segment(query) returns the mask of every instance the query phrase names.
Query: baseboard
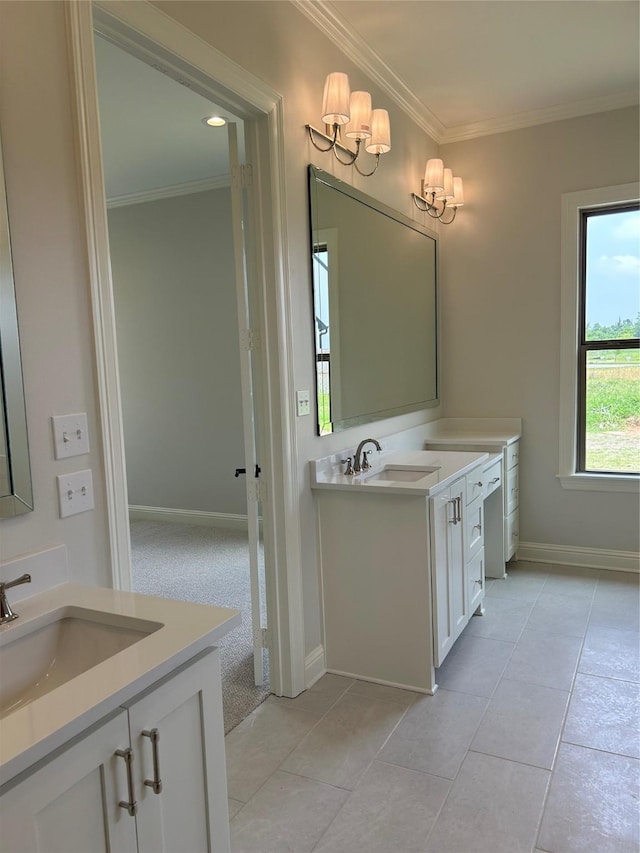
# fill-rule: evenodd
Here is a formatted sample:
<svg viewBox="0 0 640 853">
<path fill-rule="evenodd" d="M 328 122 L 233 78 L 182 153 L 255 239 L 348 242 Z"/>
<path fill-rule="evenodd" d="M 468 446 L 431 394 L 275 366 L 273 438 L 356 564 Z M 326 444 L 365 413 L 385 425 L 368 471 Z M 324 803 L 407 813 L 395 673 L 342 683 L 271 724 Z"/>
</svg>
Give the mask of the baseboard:
<svg viewBox="0 0 640 853">
<path fill-rule="evenodd" d="M 314 685 L 326 672 L 325 657 L 323 645 L 318 645 L 314 650 L 305 657 L 305 688 L 308 689 Z"/>
<path fill-rule="evenodd" d="M 522 542 L 518 545 L 517 559 L 526 561 L 567 565 L 636 573 L 640 573 L 640 554 L 634 552 L 618 551 L 558 545 Z"/>
<path fill-rule="evenodd" d="M 193 525 L 239 529 L 247 530 L 248 521 L 246 515 L 194 511 L 178 509 L 129 505 L 129 520 L 134 521 L 155 521 L 174 522 Z"/>
</svg>

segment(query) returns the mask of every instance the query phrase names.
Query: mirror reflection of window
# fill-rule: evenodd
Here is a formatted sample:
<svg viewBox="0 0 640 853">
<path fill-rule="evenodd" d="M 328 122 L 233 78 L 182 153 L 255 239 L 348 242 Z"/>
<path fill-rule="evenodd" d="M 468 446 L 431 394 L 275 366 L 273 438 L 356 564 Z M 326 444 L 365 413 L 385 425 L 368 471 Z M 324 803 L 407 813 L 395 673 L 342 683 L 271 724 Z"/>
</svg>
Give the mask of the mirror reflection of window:
<svg viewBox="0 0 640 853">
<path fill-rule="evenodd" d="M 331 366 L 330 339 L 329 292 L 329 251 L 326 244 L 319 244 L 314 247 L 313 260 L 313 278 L 316 285 L 314 289 L 315 332 L 316 338 L 316 375 L 317 391 L 318 423 L 321 435 L 330 432 L 331 411 L 330 398 L 330 372 Z"/>
</svg>

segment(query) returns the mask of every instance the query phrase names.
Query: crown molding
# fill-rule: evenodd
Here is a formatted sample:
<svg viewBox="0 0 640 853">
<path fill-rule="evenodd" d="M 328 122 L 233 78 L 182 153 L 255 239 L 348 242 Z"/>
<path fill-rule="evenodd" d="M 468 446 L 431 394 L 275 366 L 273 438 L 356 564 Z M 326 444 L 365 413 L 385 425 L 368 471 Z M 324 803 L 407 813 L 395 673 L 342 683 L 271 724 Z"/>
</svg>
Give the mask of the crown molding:
<svg viewBox="0 0 640 853">
<path fill-rule="evenodd" d="M 137 192 L 115 196 L 107 198 L 107 209 L 154 201 L 171 197 L 186 195 L 217 189 L 225 188 L 230 186 L 231 180 L 229 175 L 188 182 Z"/>
<path fill-rule="evenodd" d="M 504 117 L 455 126 L 445 130 L 440 141 L 441 144 L 462 141 L 478 137 L 506 132 L 543 124 L 639 105 L 638 92 L 630 91 L 624 93 L 579 101 L 572 103 L 519 113 Z"/>
<path fill-rule="evenodd" d="M 638 105 L 639 99 L 637 90 L 524 112 L 498 118 L 447 127 L 435 115 L 412 91 L 406 84 L 339 15 L 334 4 L 328 0 L 289 0 L 293 5 L 310 20 L 344 53 L 363 71 L 420 127 L 438 144 L 456 142 L 520 129 L 536 125 L 569 119 L 591 114 Z"/>
<path fill-rule="evenodd" d="M 332 4 L 324 0 L 290 0 L 294 6 L 310 20 L 357 66 L 363 71 L 420 127 L 438 144 L 446 129 L 438 118 L 424 105 L 404 82 L 336 12 Z"/>
</svg>

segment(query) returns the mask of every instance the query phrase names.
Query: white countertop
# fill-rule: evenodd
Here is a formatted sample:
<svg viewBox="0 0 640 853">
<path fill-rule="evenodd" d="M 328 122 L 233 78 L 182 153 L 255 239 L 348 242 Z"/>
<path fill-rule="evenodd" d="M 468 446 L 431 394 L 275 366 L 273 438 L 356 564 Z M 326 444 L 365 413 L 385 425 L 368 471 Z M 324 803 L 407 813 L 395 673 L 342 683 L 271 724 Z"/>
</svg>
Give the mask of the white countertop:
<svg viewBox="0 0 640 853">
<path fill-rule="evenodd" d="M 6 782 L 179 666 L 207 648 L 215 645 L 217 640 L 240 623 L 240 613 L 234 610 L 75 584 L 62 584 L 55 588 L 23 600 L 14 607 L 20 618 L 0 627 L 0 644 L 5 645 L 25 634 L 31 626 L 52 620 L 54 612 L 71 606 L 119 616 L 124 616 L 162 624 L 160 628 L 137 642 L 0 720 L 0 786 Z"/>
<path fill-rule="evenodd" d="M 327 457 L 311 462 L 311 487 L 315 489 L 336 489 L 370 493 L 411 495 L 431 497 L 447 487 L 458 478 L 465 475 L 477 466 L 486 462 L 489 457 L 487 453 L 450 451 L 419 450 L 415 451 L 391 451 L 371 454 L 369 458 L 371 467 L 368 471 L 355 475 L 347 475 L 343 473 L 345 465 L 339 462 L 339 457 Z M 374 479 L 382 470 L 389 467 L 403 471 L 411 471 L 423 468 L 438 468 L 433 473 L 425 473 L 424 477 L 408 482 L 390 479 L 382 480 Z"/>
<path fill-rule="evenodd" d="M 430 443 L 447 443 L 472 444 L 480 446 L 499 445 L 503 446 L 513 443 L 521 437 L 522 425 L 521 418 L 447 418 L 434 421 L 425 425 L 425 442 Z"/>
</svg>

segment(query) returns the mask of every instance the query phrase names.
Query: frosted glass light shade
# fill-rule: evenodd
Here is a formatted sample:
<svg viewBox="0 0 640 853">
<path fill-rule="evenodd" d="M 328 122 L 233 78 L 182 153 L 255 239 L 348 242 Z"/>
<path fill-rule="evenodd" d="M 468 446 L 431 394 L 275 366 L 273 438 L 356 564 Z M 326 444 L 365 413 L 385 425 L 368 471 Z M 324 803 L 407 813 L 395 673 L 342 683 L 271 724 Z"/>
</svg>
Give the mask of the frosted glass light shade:
<svg viewBox="0 0 640 853">
<path fill-rule="evenodd" d="M 389 116 L 387 110 L 381 109 L 373 109 L 371 116 L 371 136 L 366 145 L 366 152 L 374 154 L 381 154 L 386 153 L 391 150 L 390 137 L 390 127 Z"/>
<path fill-rule="evenodd" d="M 327 76 L 324 88 L 321 119 L 326 124 L 331 125 L 335 124 L 342 125 L 349 123 L 350 113 L 350 87 L 347 74 L 342 72 L 333 72 Z"/>
<path fill-rule="evenodd" d="M 359 139 L 367 139 L 371 137 L 371 97 L 369 93 L 362 91 L 355 91 L 351 93 L 350 104 L 350 121 L 346 129 L 346 136 L 350 138 Z"/>
<path fill-rule="evenodd" d="M 453 182 L 453 177 L 452 170 L 448 168 L 444 168 L 443 173 L 443 180 L 444 186 L 442 191 L 436 195 L 436 199 L 449 201 L 454 197 Z"/>
<path fill-rule="evenodd" d="M 425 171 L 424 184 L 424 193 L 438 193 L 444 190 L 444 169 L 442 159 L 433 158 L 428 160 Z"/>
<path fill-rule="evenodd" d="M 459 177 L 453 177 L 453 189 L 454 193 L 453 198 L 449 204 L 457 207 L 463 206 L 464 204 L 463 179 Z"/>
</svg>

